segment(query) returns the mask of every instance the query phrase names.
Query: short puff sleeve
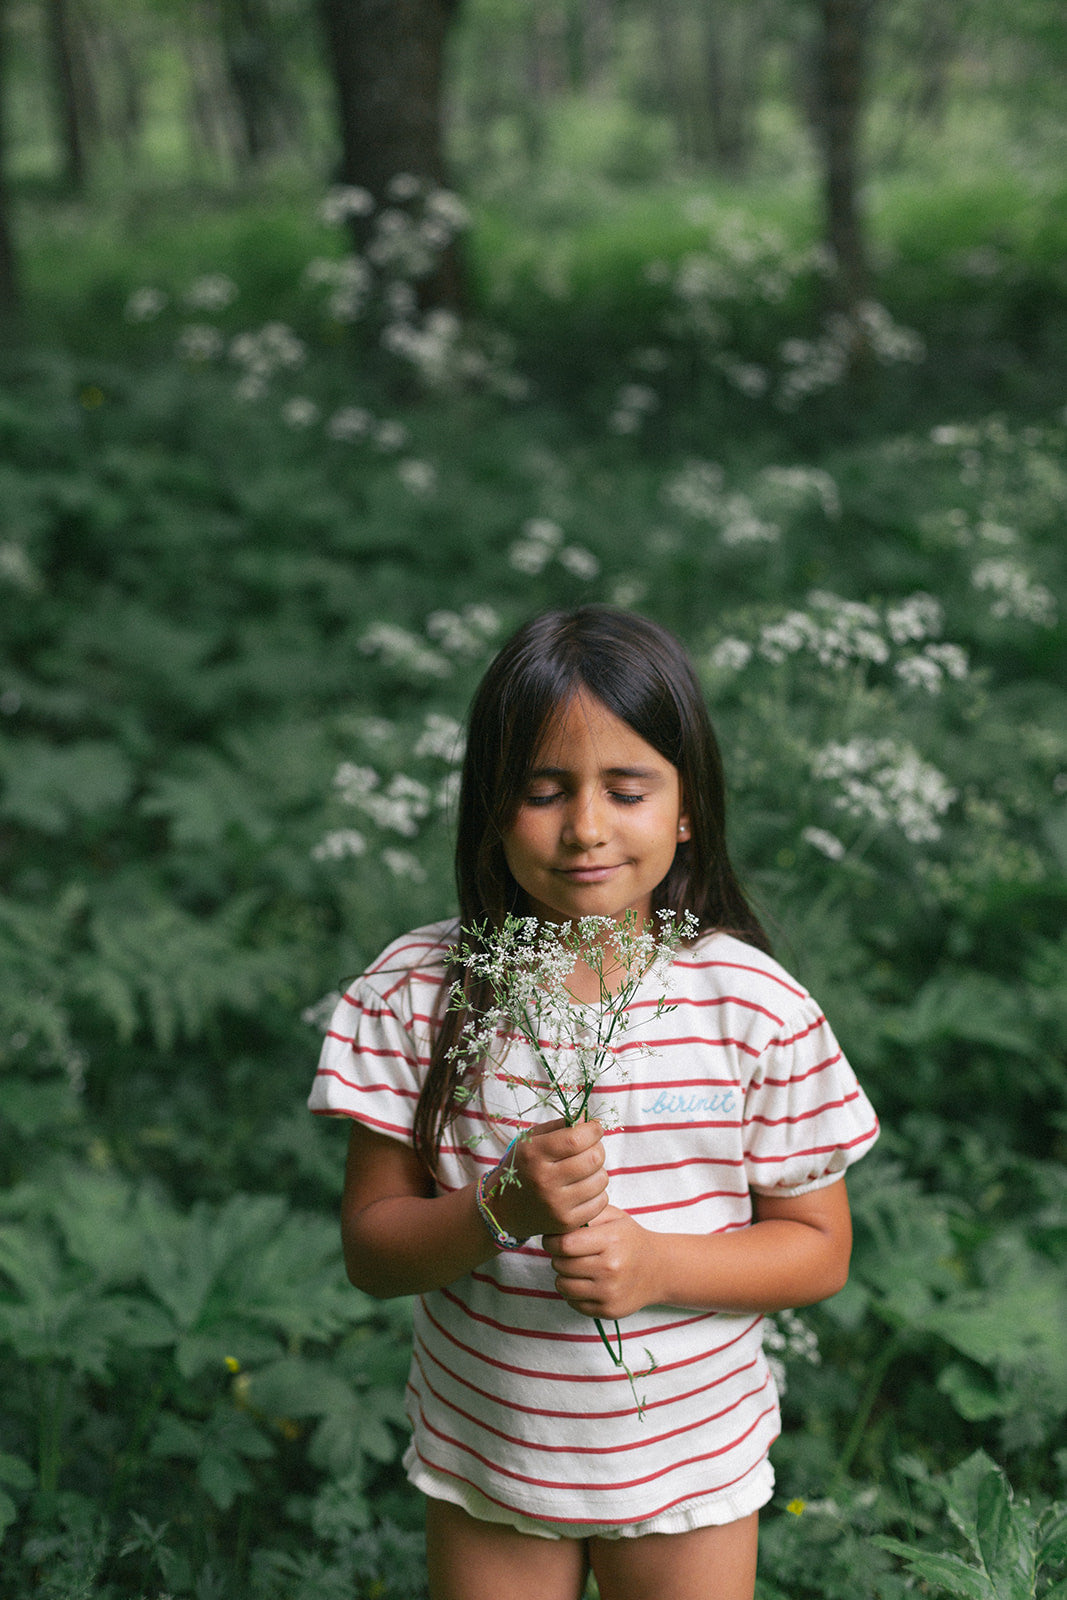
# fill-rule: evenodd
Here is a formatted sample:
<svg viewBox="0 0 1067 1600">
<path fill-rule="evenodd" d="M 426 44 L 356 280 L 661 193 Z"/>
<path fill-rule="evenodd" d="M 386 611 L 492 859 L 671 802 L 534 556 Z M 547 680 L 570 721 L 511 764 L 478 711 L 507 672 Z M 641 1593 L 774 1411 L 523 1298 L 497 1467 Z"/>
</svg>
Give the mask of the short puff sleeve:
<svg viewBox="0 0 1067 1600">
<path fill-rule="evenodd" d="M 746 1173 L 750 1189 L 757 1193 L 799 1195 L 833 1183 L 872 1146 L 878 1134 L 878 1119 L 827 1022 L 815 1002 L 808 997 L 790 1015 L 761 1052 L 745 1097 L 744 1130 Z"/>
<path fill-rule="evenodd" d="M 376 1131 L 410 1145 L 423 1068 L 420 1043 L 413 1019 L 384 997 L 365 976 L 352 984 L 337 1004 L 325 1037 L 308 1104 L 315 1114 L 350 1117 Z"/>
</svg>

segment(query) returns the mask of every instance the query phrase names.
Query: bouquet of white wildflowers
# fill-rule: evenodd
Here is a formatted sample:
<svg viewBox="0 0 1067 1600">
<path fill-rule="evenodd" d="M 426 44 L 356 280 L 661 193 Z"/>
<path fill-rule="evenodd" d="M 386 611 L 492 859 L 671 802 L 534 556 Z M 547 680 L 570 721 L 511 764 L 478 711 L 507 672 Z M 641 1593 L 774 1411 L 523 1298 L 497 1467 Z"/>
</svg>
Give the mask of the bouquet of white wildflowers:
<svg viewBox="0 0 1067 1600">
<path fill-rule="evenodd" d="M 501 927 L 463 930 L 467 939 L 455 951 L 456 961 L 489 989 L 493 1000 L 469 1024 L 451 1055 L 463 1075 L 470 1077 L 496 1066 L 498 1080 L 511 1088 L 516 1098 L 516 1121 L 527 1124 L 534 1112 L 545 1107 L 569 1125 L 595 1117 L 608 1132 L 620 1124 L 616 1108 L 593 1104 L 597 1089 L 604 1076 L 626 1077 L 618 1062 L 618 1047 L 626 1038 L 628 1056 L 633 1053 L 630 1002 L 647 979 L 666 991 L 677 945 L 695 936 L 699 926 L 693 914 L 661 911 L 653 928 L 641 928 L 633 911 L 619 919 L 591 916 L 561 925 L 531 917 L 509 917 Z M 591 1004 L 576 1000 L 567 984 L 580 961 L 596 977 L 600 998 Z M 633 1389 L 635 1376 L 623 1357 L 621 1330 L 616 1320 L 611 1338 L 598 1317 L 595 1326 L 614 1364 L 624 1369 Z M 506 1055 L 515 1040 L 525 1040 L 536 1062 L 536 1074 L 507 1071 Z M 673 1008 L 665 992 L 658 995 L 653 1010 L 642 1009 L 642 1021 L 651 1021 Z M 504 1161 L 500 1182 L 517 1181 L 512 1162 Z M 477 1090 L 461 1084 L 456 1099 L 472 1099 Z M 460 1009 L 467 1002 L 456 984 L 451 1005 Z M 655 1358 L 647 1351 L 649 1371 L 655 1368 Z M 638 1046 L 636 1054 L 649 1054 L 651 1048 Z"/>
</svg>

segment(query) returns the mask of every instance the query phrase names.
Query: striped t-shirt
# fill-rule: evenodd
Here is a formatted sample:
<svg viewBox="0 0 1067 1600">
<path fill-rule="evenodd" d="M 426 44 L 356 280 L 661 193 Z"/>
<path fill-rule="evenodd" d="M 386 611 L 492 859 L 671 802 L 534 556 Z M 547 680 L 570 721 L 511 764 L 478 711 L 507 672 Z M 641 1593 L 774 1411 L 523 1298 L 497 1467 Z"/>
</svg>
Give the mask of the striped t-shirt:
<svg viewBox="0 0 1067 1600">
<path fill-rule="evenodd" d="M 621 1323 L 627 1363 L 635 1372 L 656 1365 L 636 1383 L 645 1408 L 639 1417 L 626 1373 L 613 1366 L 593 1324 L 558 1297 L 548 1257 L 537 1239 L 416 1300 L 408 1402 L 416 1458 L 439 1478 L 476 1488 L 491 1504 L 556 1524 L 625 1526 L 718 1497 L 730 1500 L 764 1461 L 779 1428 L 777 1395 L 762 1349 L 761 1316 L 650 1306 Z M 876 1117 L 815 1001 L 770 957 L 731 936 L 711 933 L 675 956 L 668 995 L 671 1009 L 656 1015 L 663 982 L 637 990 L 612 1071 L 600 1080 L 591 1110 L 614 1108 L 620 1127 L 605 1138 L 610 1200 L 652 1230 L 687 1233 L 728 1232 L 751 1223 L 751 1193 L 799 1194 L 832 1183 L 877 1137 Z M 407 1144 L 427 1066 L 454 921 L 422 928 L 393 943 L 343 997 L 331 1021 L 309 1103 L 314 1112 L 347 1116 Z M 441 1190 L 461 1187 L 494 1164 L 524 1118 L 510 1079 L 536 1070 L 526 1046 L 514 1042 L 500 1071 L 491 1071 L 445 1135 L 438 1182 Z M 534 1123 L 555 1114 L 547 1109 L 524 1117 Z"/>
</svg>

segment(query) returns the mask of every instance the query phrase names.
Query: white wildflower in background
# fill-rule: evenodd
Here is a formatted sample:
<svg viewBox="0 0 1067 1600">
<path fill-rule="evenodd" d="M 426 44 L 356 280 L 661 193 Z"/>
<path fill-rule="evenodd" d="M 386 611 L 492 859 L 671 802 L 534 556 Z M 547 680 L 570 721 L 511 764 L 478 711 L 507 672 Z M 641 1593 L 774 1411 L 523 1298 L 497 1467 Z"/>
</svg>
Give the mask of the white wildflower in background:
<svg viewBox="0 0 1067 1600">
<path fill-rule="evenodd" d="M 741 671 L 748 665 L 753 655 L 753 646 L 746 641 L 732 637 L 728 637 L 721 640 L 712 650 L 708 658 L 710 667 L 718 671 Z"/>
<path fill-rule="evenodd" d="M 28 593 L 37 592 L 42 586 L 41 574 L 33 563 L 23 545 L 13 540 L 2 540 L 0 544 L 0 581 Z"/>
<path fill-rule="evenodd" d="M 611 431 L 621 434 L 631 434 L 639 431 L 648 415 L 658 408 L 659 398 L 655 391 L 647 385 L 630 383 L 622 386 L 616 395 L 614 407 L 608 425 Z"/>
<path fill-rule="evenodd" d="M 579 579 L 590 581 L 598 576 L 600 571 L 600 562 L 594 554 L 583 547 L 577 546 L 567 546 L 559 552 L 558 561 L 564 569 Z"/>
<path fill-rule="evenodd" d="M 839 518 L 841 511 L 840 494 L 836 483 L 830 473 L 822 469 L 803 466 L 769 466 L 760 471 L 760 481 L 771 493 L 773 499 L 793 509 L 815 501 L 828 518 Z"/>
<path fill-rule="evenodd" d="M 402 172 L 394 175 L 389 181 L 386 190 L 386 196 L 389 200 L 400 203 L 406 203 L 417 197 L 421 191 L 422 185 L 420 179 L 412 173 Z"/>
<path fill-rule="evenodd" d="M 511 545 L 508 554 L 509 564 L 517 570 L 531 576 L 535 576 L 544 570 L 562 546 L 565 536 L 562 528 L 552 520 L 545 518 L 531 518 L 524 523 L 521 531 L 522 537 Z"/>
<path fill-rule="evenodd" d="M 409 631 L 396 624 L 383 622 L 375 624 L 360 637 L 358 644 L 363 654 L 380 656 L 386 665 L 429 678 L 444 678 L 450 676 L 452 670 L 448 659 Z"/>
<path fill-rule="evenodd" d="M 304 1023 L 320 1032 L 325 1032 L 328 1028 L 336 1008 L 342 997 L 340 991 L 335 990 L 327 993 L 311 1005 L 302 1010 L 301 1019 Z"/>
<path fill-rule="evenodd" d="M 442 609 L 430 614 L 426 622 L 426 633 L 448 654 L 476 658 L 484 653 L 487 642 L 495 636 L 500 627 L 500 618 L 493 608 L 483 604 L 470 603 L 459 612 Z"/>
<path fill-rule="evenodd" d="M 462 759 L 465 743 L 465 736 L 462 724 L 452 717 L 436 712 L 430 712 L 425 715 L 422 730 L 413 746 L 413 754 L 417 757 L 430 757 L 455 763 Z"/>
<path fill-rule="evenodd" d="M 345 804 L 359 804 L 365 796 L 377 788 L 382 780 L 375 769 L 346 761 L 338 769 L 334 778 L 334 786 L 339 792 L 339 797 Z"/>
<path fill-rule="evenodd" d="M 235 301 L 239 292 L 237 284 L 224 273 L 211 273 L 199 276 L 189 285 L 182 298 L 184 304 L 188 309 L 207 313 L 223 311 Z"/>
<path fill-rule="evenodd" d="M 364 855 L 367 848 L 366 838 L 358 830 L 348 829 L 340 829 L 329 832 L 313 848 L 311 854 L 315 861 L 335 861 Z"/>
<path fill-rule="evenodd" d="M 359 186 L 337 185 L 330 189 L 319 206 L 319 220 L 329 226 L 338 226 L 352 218 L 371 215 L 375 207 L 374 198 L 368 190 Z"/>
<path fill-rule="evenodd" d="M 943 607 L 933 596 L 920 592 L 895 605 L 888 606 L 885 615 L 886 625 L 892 641 L 898 645 L 939 636 L 943 625 Z"/>
<path fill-rule="evenodd" d="M 364 259 L 353 253 L 340 258 L 316 258 L 309 263 L 304 274 L 305 282 L 312 286 L 327 289 L 326 310 L 329 317 L 342 324 L 350 324 L 359 320 L 368 305 L 374 286 L 373 272 Z"/>
<path fill-rule="evenodd" d="M 286 426 L 296 431 L 304 431 L 311 427 L 318 421 L 320 414 L 319 406 L 307 396 L 293 396 L 284 403 L 281 409 L 281 417 Z"/>
<path fill-rule="evenodd" d="M 937 663 L 924 655 L 913 655 L 902 658 L 895 664 L 895 673 L 908 688 L 921 688 L 932 694 L 938 693 L 941 687 L 943 675 Z"/>
<path fill-rule="evenodd" d="M 134 291 L 127 300 L 124 312 L 125 320 L 134 323 L 144 323 L 156 319 L 169 304 L 169 296 L 157 288 L 147 286 Z"/>
<path fill-rule="evenodd" d="M 457 768 L 445 776 L 435 790 L 433 796 L 433 803 L 436 809 L 449 814 L 453 813 L 458 802 L 461 783 L 461 771 Z"/>
<path fill-rule="evenodd" d="M 959 646 L 949 643 L 938 643 L 925 646 L 924 655 L 937 663 L 947 677 L 957 681 L 962 681 L 968 676 L 970 664 L 967 652 Z"/>
<path fill-rule="evenodd" d="M 179 359 L 196 364 L 205 364 L 214 360 L 222 355 L 225 349 L 225 341 L 221 332 L 213 325 L 201 323 L 188 324 L 182 329 L 175 343 L 175 351 Z"/>
<path fill-rule="evenodd" d="M 898 826 L 911 843 L 933 842 L 941 835 L 940 819 L 958 796 L 939 770 L 924 762 L 913 748 L 890 739 L 857 738 L 845 744 L 830 743 L 815 755 L 812 766 L 816 778 L 838 785 L 832 804 L 852 817 Z"/>
<path fill-rule="evenodd" d="M 780 537 L 781 527 L 758 516 L 749 498 L 741 493 L 733 493 L 723 499 L 720 514 L 721 519 L 720 538 L 725 545 L 733 547 L 748 545 L 775 543 Z"/>
<path fill-rule="evenodd" d="M 718 464 L 694 459 L 689 461 L 680 471 L 665 482 L 662 491 L 662 498 L 668 504 L 701 520 L 715 521 L 720 513 L 724 480 L 723 469 Z"/>
<path fill-rule="evenodd" d="M 350 406 L 341 408 L 328 419 L 326 426 L 327 436 L 338 442 L 351 442 L 367 436 L 373 424 L 373 418 L 370 412 L 360 407 Z"/>
<path fill-rule="evenodd" d="M 847 851 L 845 845 L 837 836 L 825 829 L 812 826 L 803 829 L 801 835 L 803 840 L 829 859 L 835 861 L 842 860 Z"/>
<path fill-rule="evenodd" d="M 410 458 L 400 462 L 397 468 L 397 475 L 403 486 L 411 493 L 420 496 L 431 494 L 436 488 L 438 480 L 437 470 L 433 463 L 420 459 Z"/>
<path fill-rule="evenodd" d="M 418 883 L 426 882 L 426 871 L 422 864 L 412 852 L 398 849 L 387 848 L 382 851 L 381 859 L 386 867 L 394 877 Z"/>
<path fill-rule="evenodd" d="M 262 395 L 269 380 L 280 371 L 291 371 L 301 366 L 306 358 L 306 347 L 290 328 L 279 322 L 270 322 L 258 329 L 237 335 L 229 344 L 229 356 L 234 363 L 243 369 L 245 387 L 243 393 L 244 398 L 257 398 Z"/>
<path fill-rule="evenodd" d="M 990 608 L 993 616 L 999 619 L 1015 619 L 1046 627 L 1055 626 L 1057 614 L 1056 599 L 1047 587 L 1034 581 L 1023 567 L 1011 559 L 990 559 L 978 564 L 972 575 L 973 586 L 978 589 L 991 591 L 995 598 Z"/>
<path fill-rule="evenodd" d="M 764 1324 L 764 1348 L 780 1394 L 785 1392 L 787 1368 L 790 1361 L 804 1362 L 809 1365 L 820 1365 L 821 1357 L 817 1334 L 793 1311 L 780 1311 L 767 1317 Z M 805 1509 L 811 1510 L 810 1502 Z"/>
<path fill-rule="evenodd" d="M 373 442 L 378 449 L 384 453 L 392 453 L 403 448 L 408 440 L 408 432 L 404 425 L 397 421 L 389 419 L 379 423 L 374 430 L 373 437 Z"/>
</svg>

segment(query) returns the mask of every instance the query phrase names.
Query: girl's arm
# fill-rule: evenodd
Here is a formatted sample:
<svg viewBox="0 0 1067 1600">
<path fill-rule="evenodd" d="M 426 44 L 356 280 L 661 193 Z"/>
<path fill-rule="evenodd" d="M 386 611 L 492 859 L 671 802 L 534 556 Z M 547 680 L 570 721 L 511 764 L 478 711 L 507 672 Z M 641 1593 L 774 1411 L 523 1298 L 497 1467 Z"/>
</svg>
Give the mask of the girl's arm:
<svg viewBox="0 0 1067 1600">
<path fill-rule="evenodd" d="M 379 1298 L 421 1293 L 445 1286 L 493 1257 L 498 1251 L 476 1207 L 474 1183 L 437 1195 L 423 1164 L 409 1146 L 352 1121 L 341 1211 L 342 1238 L 346 1267 L 351 1283 Z M 518 1183 L 495 1187 L 487 1198 L 497 1223 L 518 1237 L 582 1228 L 604 1209 L 607 1183 L 599 1124 L 591 1122 L 567 1128 L 556 1122 L 533 1129 L 513 1150 Z"/>
<path fill-rule="evenodd" d="M 581 1313 L 602 1318 L 621 1318 L 652 1304 L 738 1312 L 770 1312 L 813 1303 L 837 1293 L 846 1282 L 851 1250 L 851 1220 L 844 1179 L 802 1196 L 757 1196 L 752 1226 L 727 1233 L 706 1235 L 651 1232 L 619 1209 L 607 1206 L 589 1228 L 545 1239 L 561 1294 Z"/>
</svg>

